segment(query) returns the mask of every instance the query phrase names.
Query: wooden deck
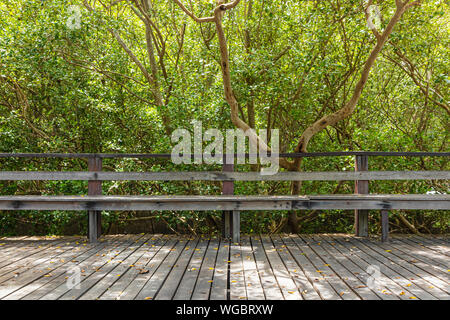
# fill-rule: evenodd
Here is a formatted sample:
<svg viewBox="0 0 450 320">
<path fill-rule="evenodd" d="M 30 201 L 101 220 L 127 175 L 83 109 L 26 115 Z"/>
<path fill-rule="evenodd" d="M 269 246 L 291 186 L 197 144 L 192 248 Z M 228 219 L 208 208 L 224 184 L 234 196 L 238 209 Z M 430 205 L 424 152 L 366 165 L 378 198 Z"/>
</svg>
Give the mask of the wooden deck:
<svg viewBox="0 0 450 320">
<path fill-rule="evenodd" d="M 390 243 L 382 244 L 377 238 L 363 239 L 348 235 L 299 235 L 243 236 L 239 245 L 215 238 L 196 238 L 162 235 L 140 234 L 136 235 L 111 235 L 102 237 L 99 243 L 90 245 L 84 237 L 18 237 L 0 238 L 0 299 L 54 300 L 91 299 L 123 300 L 134 299 L 150 300 L 171 299 L 184 300 L 229 299 L 233 300 L 250 299 L 298 300 L 319 299 L 351 300 L 358 299 L 408 300 L 413 299 L 450 300 L 450 248 L 448 236 L 392 236 Z M 81 282 L 79 288 L 68 286 L 77 274 L 68 271 L 79 268 Z M 378 277 L 377 268 L 381 271 Z"/>
</svg>

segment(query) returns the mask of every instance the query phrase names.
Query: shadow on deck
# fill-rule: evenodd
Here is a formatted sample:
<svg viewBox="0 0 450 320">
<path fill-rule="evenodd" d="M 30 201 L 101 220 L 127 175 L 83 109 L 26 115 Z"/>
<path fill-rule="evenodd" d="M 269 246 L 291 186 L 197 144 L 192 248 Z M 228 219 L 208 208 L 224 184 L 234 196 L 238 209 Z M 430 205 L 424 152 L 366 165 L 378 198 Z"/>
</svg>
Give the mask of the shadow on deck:
<svg viewBox="0 0 450 320">
<path fill-rule="evenodd" d="M 84 237 L 0 237 L 0 299 L 55 300 L 79 300 L 178 299 L 183 300 L 264 299 L 283 300 L 324 299 L 329 300 L 352 299 L 401 300 L 418 299 L 450 299 L 449 290 L 450 269 L 449 260 L 450 249 L 448 236 L 392 236 L 390 243 L 382 243 L 377 239 L 358 238 L 350 235 L 335 234 L 309 235 L 261 235 L 243 236 L 239 245 L 215 238 L 198 238 L 164 235 L 140 234 L 136 235 L 110 235 L 102 237 L 100 242 L 90 245 Z"/>
</svg>

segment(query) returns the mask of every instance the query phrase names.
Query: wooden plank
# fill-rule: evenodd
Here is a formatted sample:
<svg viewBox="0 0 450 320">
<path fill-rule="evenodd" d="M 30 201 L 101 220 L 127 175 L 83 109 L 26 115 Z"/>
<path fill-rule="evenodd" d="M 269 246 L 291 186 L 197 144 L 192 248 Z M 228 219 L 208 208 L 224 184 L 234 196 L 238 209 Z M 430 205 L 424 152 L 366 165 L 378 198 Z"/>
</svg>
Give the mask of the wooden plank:
<svg viewBox="0 0 450 320">
<path fill-rule="evenodd" d="M 59 246 L 60 244 L 65 242 L 64 239 L 59 239 L 55 241 L 46 241 L 44 240 L 31 243 L 24 246 L 20 246 L 16 248 L 9 254 L 5 255 L 3 259 L 0 262 L 0 276 L 8 272 L 10 269 L 15 268 L 19 265 L 26 266 L 28 262 L 37 259 L 35 255 L 41 255 L 46 250 L 53 247 Z M 78 240 L 81 241 L 81 238 L 77 237 Z"/>
<path fill-rule="evenodd" d="M 395 296 L 402 300 L 409 300 L 410 296 L 415 296 L 406 285 L 403 278 L 394 270 L 388 267 L 383 265 L 383 263 L 377 260 L 350 242 L 352 238 L 347 235 L 331 235 L 334 242 L 336 242 L 336 248 L 342 252 L 345 256 L 354 261 L 360 263 L 364 270 L 363 277 L 367 279 L 367 284 L 370 277 L 374 278 L 376 275 L 369 267 L 380 267 L 380 273 L 379 277 L 374 284 L 374 290 L 381 295 L 383 300 L 392 300 L 391 296 Z"/>
<path fill-rule="evenodd" d="M 330 258 L 329 254 L 324 257 L 317 254 L 313 248 L 315 245 L 320 246 L 311 239 L 304 235 L 300 235 L 293 238 L 294 242 L 299 246 L 306 256 L 311 262 L 319 275 L 319 279 L 326 280 L 339 296 L 342 300 L 360 300 L 361 298 L 352 290 L 350 285 L 349 285 L 338 276 L 333 268 L 333 267 L 338 271 L 344 272 L 342 268 L 339 268 L 339 264 L 331 264 Z"/>
<path fill-rule="evenodd" d="M 408 299 L 408 295 L 413 295 L 406 290 L 404 295 L 398 295 L 395 293 L 401 293 L 403 288 L 390 278 L 394 277 L 390 271 L 382 270 L 376 283 L 373 284 L 372 288 L 369 287 L 369 278 L 377 276 L 369 268 L 374 266 L 378 266 L 381 264 L 360 250 L 355 246 L 351 245 L 349 242 L 350 237 L 347 235 L 337 234 L 339 235 L 327 235 L 326 241 L 349 261 L 350 261 L 361 270 L 350 268 L 352 273 L 360 278 L 362 282 L 378 296 L 383 300 L 397 300 L 401 299 L 405 300 Z M 364 289 L 364 287 L 354 288 L 355 290 Z"/>
<path fill-rule="evenodd" d="M 344 270 L 345 276 L 343 277 L 344 281 L 348 281 L 353 291 L 364 299 L 377 300 L 383 299 L 394 300 L 399 300 L 399 298 L 394 295 L 384 295 L 380 292 L 376 290 L 373 290 L 367 286 L 367 278 L 362 275 L 366 272 L 366 270 L 369 265 L 365 262 L 357 257 L 354 260 L 352 256 L 349 257 L 344 255 L 337 247 L 340 247 L 327 235 L 313 235 L 314 240 L 321 243 L 321 248 L 329 253 L 331 257 L 343 266 L 348 272 L 347 274 Z"/>
<path fill-rule="evenodd" d="M 237 210 L 241 211 L 248 210 L 270 210 L 341 209 L 352 209 L 356 208 L 385 210 L 392 209 L 439 209 L 450 210 L 450 195 L 324 195 L 322 196 L 191 196 L 65 196 L 18 196 L 0 197 L 0 210 L 147 210 L 175 210 L 179 211 L 192 210 Z"/>
<path fill-rule="evenodd" d="M 67 275 L 68 267 L 73 264 L 71 261 L 75 260 L 79 261 L 96 254 L 100 250 L 105 246 L 111 244 L 103 242 L 102 244 L 83 247 L 76 247 L 72 246 L 73 249 L 66 253 L 52 259 L 50 267 L 45 269 L 45 275 L 38 278 L 31 283 L 25 286 L 4 298 L 8 300 L 17 300 L 28 296 L 30 298 L 33 293 L 35 298 L 38 293 L 39 288 L 40 289 L 49 291 L 57 283 L 65 282 L 65 275 Z M 45 265 L 39 265 L 40 270 L 44 269 Z M 37 301 L 37 298 L 33 299 Z"/>
<path fill-rule="evenodd" d="M 417 245 L 413 242 L 409 242 L 405 241 L 405 237 L 400 237 L 396 236 L 392 241 L 391 245 L 396 248 L 412 257 L 412 260 L 420 262 L 420 261 L 427 264 L 427 269 L 433 271 L 439 272 L 435 275 L 439 277 L 440 274 L 444 275 L 443 280 L 450 282 L 448 271 L 448 258 L 443 255 L 437 254 L 434 251 L 430 250 L 426 247 Z"/>
<path fill-rule="evenodd" d="M 443 287 L 445 286 L 444 282 L 436 279 L 414 265 L 400 258 L 401 254 L 394 249 L 390 245 L 380 244 L 375 245 L 372 241 L 360 241 L 360 245 L 362 245 L 366 248 L 370 248 L 369 254 L 374 255 L 378 255 L 377 259 L 382 260 L 384 264 L 390 264 L 390 267 L 397 269 L 400 274 L 410 281 L 410 291 L 416 290 L 417 294 L 425 299 L 439 299 L 450 298 L 448 293 L 436 287 L 436 286 Z"/>
<path fill-rule="evenodd" d="M 133 249 L 133 245 L 142 238 L 142 234 L 138 235 L 124 236 L 120 241 L 118 245 L 105 256 L 105 259 L 95 259 L 95 262 L 91 265 L 85 264 L 84 272 L 82 272 L 82 278 L 79 289 L 70 289 L 66 288 L 64 293 L 57 300 L 75 300 L 79 299 L 107 275 L 111 271 L 115 269 L 119 261 L 121 261 L 127 257 L 130 253 L 130 245 Z"/>
<path fill-rule="evenodd" d="M 139 250 L 145 251 L 140 256 L 137 261 L 132 264 L 127 265 L 130 267 L 124 275 L 123 275 L 109 287 L 109 289 L 102 294 L 98 299 L 101 300 L 120 300 L 120 297 L 130 285 L 138 275 L 139 273 L 144 272 L 145 268 L 143 268 L 157 253 L 162 246 L 166 243 L 167 239 L 158 234 L 153 236 L 143 244 Z"/>
<path fill-rule="evenodd" d="M 445 298 L 440 291 L 435 292 L 439 295 L 441 295 L 440 299 L 450 299 L 450 285 L 449 287 L 450 279 L 447 269 L 437 268 L 433 262 L 423 257 L 424 250 L 419 248 L 408 248 L 394 240 L 393 240 L 388 244 L 380 244 L 372 240 L 373 244 L 385 250 L 390 250 L 390 252 L 393 256 L 397 257 L 405 262 L 403 265 L 407 264 L 409 270 L 410 270 L 426 281 L 431 283 L 431 286 L 435 286 L 446 293 Z M 421 262 L 424 259 L 432 263 Z"/>
<path fill-rule="evenodd" d="M 171 153 L 163 153 L 153 154 L 149 153 L 145 154 L 133 153 L 0 153 L 0 158 L 88 158 L 92 157 L 109 158 L 164 158 L 171 159 Z M 279 153 L 275 154 L 267 153 L 274 156 L 293 158 L 313 157 L 334 156 L 354 156 L 358 155 L 375 156 L 398 156 L 421 157 L 450 157 L 450 152 L 390 152 L 368 151 L 348 151 L 344 152 L 340 151 L 338 152 L 324 152 L 302 153 Z M 249 154 L 239 154 L 235 153 L 234 156 L 247 156 L 248 158 Z M 195 154 L 191 154 L 191 158 L 194 159 Z"/>
<path fill-rule="evenodd" d="M 214 284 L 215 278 L 214 276 L 217 270 L 215 269 L 217 262 L 219 243 L 217 239 L 211 239 L 208 244 L 208 247 L 205 254 L 195 286 L 191 299 L 194 300 L 205 300 L 209 299 L 211 294 L 212 286 Z M 224 246 L 228 246 L 225 243 Z M 226 259 L 228 260 L 228 256 Z"/>
<path fill-rule="evenodd" d="M 355 181 L 359 181 L 359 187 L 363 186 L 362 182 L 372 180 L 390 181 L 395 180 L 446 180 L 450 179 L 450 171 L 386 171 L 326 172 L 279 172 L 272 175 L 263 175 L 258 172 L 230 172 L 210 171 L 204 172 L 200 171 L 186 172 L 103 172 L 97 169 L 90 172 L 80 171 L 58 171 L 54 172 L 42 171 L 0 171 L 0 181 L 69 181 L 84 181 L 88 180 L 93 182 L 110 181 L 223 181 L 225 186 L 235 181 Z"/>
<path fill-rule="evenodd" d="M 93 256 L 81 262 L 76 264 L 81 269 L 81 279 L 80 288 L 68 288 L 66 283 L 64 282 L 40 298 L 40 300 L 50 300 L 63 299 L 65 300 L 76 299 L 89 289 L 92 284 L 92 277 L 89 282 L 89 277 L 94 274 L 100 272 L 101 268 L 108 264 L 121 252 L 126 249 L 129 245 L 140 237 L 135 235 L 126 235 L 119 238 L 117 245 L 110 247 L 105 247 L 99 256 Z"/>
<path fill-rule="evenodd" d="M 108 236 L 102 239 L 100 243 L 96 244 L 93 251 L 89 251 L 78 256 L 74 254 L 71 259 L 68 263 L 67 267 L 60 270 L 54 274 L 54 276 L 50 277 L 48 282 L 44 284 L 38 288 L 36 288 L 28 294 L 20 298 L 23 300 L 38 300 L 42 298 L 46 295 L 50 293 L 63 285 L 67 285 L 67 278 L 69 270 L 77 265 L 81 267 L 81 263 L 82 263 L 86 260 L 94 262 L 99 257 L 103 254 L 107 253 L 107 250 L 111 248 L 119 242 L 120 236 L 118 235 L 111 235 L 113 236 Z M 74 251 L 76 252 L 76 247 L 74 247 Z"/>
<path fill-rule="evenodd" d="M 60 256 L 63 260 L 70 256 L 72 247 L 66 244 L 62 244 L 62 246 L 56 248 L 49 252 L 45 252 L 45 255 L 39 257 L 30 263 L 29 262 L 25 268 L 18 268 L 13 270 L 9 273 L 2 276 L 0 281 L 2 282 L 0 286 L 0 299 L 2 299 L 25 286 L 30 284 L 41 277 L 49 274 L 54 268 L 52 264 L 57 265 L 61 265 Z"/>
<path fill-rule="evenodd" d="M 244 274 L 243 264 L 242 257 L 242 253 L 240 244 L 232 242 L 230 248 L 230 258 L 229 262 L 230 274 L 229 278 L 230 284 L 230 300 L 247 300 L 247 291 Z"/>
<path fill-rule="evenodd" d="M 350 243 L 362 250 L 372 257 L 377 260 L 380 266 L 381 272 L 386 272 L 386 270 L 392 270 L 397 274 L 393 280 L 397 282 L 401 286 L 404 291 L 406 289 L 414 295 L 412 296 L 419 299 L 432 300 L 436 300 L 436 297 L 429 293 L 425 286 L 420 279 L 417 279 L 417 275 L 409 271 L 406 267 L 404 261 L 395 261 L 388 255 L 391 253 L 383 251 L 376 250 L 376 246 L 372 246 L 369 241 L 350 238 Z"/>
<path fill-rule="evenodd" d="M 2 283 L 16 276 L 16 275 L 20 275 L 46 261 L 53 257 L 56 253 L 61 251 L 61 245 L 67 247 L 68 243 L 65 245 L 65 241 L 61 241 L 55 242 L 50 245 L 46 245 L 38 246 L 30 254 L 26 256 L 22 256 L 18 259 L 11 259 L 12 263 L 2 266 L 0 270 L 0 283 Z M 79 240 L 81 243 L 81 238 Z"/>
<path fill-rule="evenodd" d="M 226 239 L 221 239 L 220 243 L 216 243 L 216 247 L 212 246 L 213 250 L 217 251 L 217 254 L 214 269 L 213 280 L 210 292 L 209 298 L 212 300 L 226 300 L 228 297 L 228 286 L 229 282 L 228 275 L 229 258 L 230 252 L 229 253 L 230 245 L 230 241 Z"/>
<path fill-rule="evenodd" d="M 283 295 L 285 300 L 301 300 L 302 298 L 301 294 L 297 286 L 290 276 L 289 272 L 278 254 L 276 249 L 273 244 L 269 236 L 263 235 L 261 239 L 263 246 L 277 282 Z M 283 248 L 278 250 L 284 250 Z"/>
<path fill-rule="evenodd" d="M 166 259 L 173 251 L 178 243 L 177 238 L 172 236 L 167 236 L 163 237 L 168 240 L 167 241 L 158 245 L 159 249 L 152 259 L 148 260 L 142 267 L 143 272 L 137 274 L 133 280 L 123 291 L 117 299 L 124 300 L 131 300 L 136 299 L 138 295 L 144 287 L 150 280 L 155 273 L 161 266 Z M 151 299 L 154 297 L 146 296 L 145 298 Z"/>
<path fill-rule="evenodd" d="M 379 300 L 380 298 L 376 294 L 366 287 L 365 282 L 347 269 L 345 265 L 341 263 L 343 259 L 339 259 L 339 255 L 336 256 L 327 250 L 327 244 L 323 242 L 321 238 L 319 237 L 307 235 L 302 235 L 301 238 L 309 243 L 309 246 L 314 253 L 324 262 L 324 266 L 329 267 L 333 273 L 329 275 L 345 283 L 347 288 L 344 287 L 344 291 L 339 292 L 343 299 L 354 300 Z"/>
<path fill-rule="evenodd" d="M 193 252 L 192 256 L 183 275 L 181 279 L 174 295 L 173 300 L 190 300 L 194 291 L 195 286 L 206 251 L 209 241 L 201 239 L 198 243 L 196 248 L 192 248 Z"/>
<path fill-rule="evenodd" d="M 439 243 L 435 241 L 430 240 L 423 236 L 411 235 L 410 239 L 409 240 L 419 244 L 420 245 L 439 253 L 440 254 L 445 256 L 448 257 L 450 256 L 450 252 L 449 243 Z"/>
<path fill-rule="evenodd" d="M 186 246 L 176 262 L 176 264 L 172 266 L 172 268 L 165 281 L 160 288 L 155 297 L 154 300 L 171 300 L 174 296 L 180 283 L 183 276 L 187 271 L 187 267 L 193 255 L 197 248 L 196 247 L 200 239 L 196 238 L 197 239 L 192 239 L 187 242 Z"/>
<path fill-rule="evenodd" d="M 135 299 L 139 300 L 143 300 L 154 299 L 158 292 L 161 287 L 166 280 L 171 271 L 176 264 L 178 259 L 183 252 L 187 242 L 185 239 L 180 239 L 172 249 L 170 249 L 170 253 L 168 255 L 153 274 L 149 280 L 145 284 Z"/>
<path fill-rule="evenodd" d="M 250 238 L 257 267 L 265 297 L 268 300 L 283 300 L 284 297 L 278 284 L 275 276 L 270 264 L 261 240 L 259 236 L 253 236 Z"/>
<path fill-rule="evenodd" d="M 110 289 L 114 284 L 117 281 L 127 273 L 137 261 L 143 254 L 146 251 L 147 247 L 145 243 L 150 240 L 151 236 L 149 235 L 145 235 L 133 243 L 123 252 L 123 255 L 119 255 L 113 260 L 111 262 L 109 266 L 110 270 L 105 272 L 105 275 L 97 282 L 88 289 L 78 300 L 96 300 L 104 293 Z M 105 271 L 107 268 L 101 268 Z M 91 280 L 93 279 L 91 275 Z"/>
<path fill-rule="evenodd" d="M 280 235 L 272 235 L 271 238 L 275 248 L 290 274 L 291 277 L 294 281 L 297 286 L 302 298 L 306 300 L 320 300 L 321 298 L 314 288 L 312 284 L 304 272 L 301 266 L 297 264 L 295 259 L 290 252 L 288 246 L 285 245 Z"/>
<path fill-rule="evenodd" d="M 241 240 L 241 248 L 242 262 L 247 295 L 248 300 L 264 300 L 265 298 L 263 289 L 259 275 L 253 251 L 250 240 L 248 236 L 244 236 Z"/>
<path fill-rule="evenodd" d="M 439 249 L 434 246 L 430 245 L 429 244 L 425 245 L 419 241 L 419 242 L 412 241 L 410 236 L 409 238 L 402 237 L 404 238 L 399 238 L 398 240 L 414 248 L 418 248 L 418 246 L 423 250 L 425 250 L 427 258 L 433 261 L 434 264 L 440 266 L 446 270 L 448 270 L 448 256 L 443 252 Z"/>
<path fill-rule="evenodd" d="M 317 271 L 318 270 L 312 263 L 308 258 L 307 254 L 303 252 L 302 247 L 297 245 L 297 240 L 295 239 L 299 237 L 295 235 L 283 235 L 282 239 L 287 248 L 297 263 L 301 268 L 306 277 L 320 297 L 325 300 L 341 300 L 343 297 L 339 296 L 327 280 L 322 277 Z"/>
</svg>

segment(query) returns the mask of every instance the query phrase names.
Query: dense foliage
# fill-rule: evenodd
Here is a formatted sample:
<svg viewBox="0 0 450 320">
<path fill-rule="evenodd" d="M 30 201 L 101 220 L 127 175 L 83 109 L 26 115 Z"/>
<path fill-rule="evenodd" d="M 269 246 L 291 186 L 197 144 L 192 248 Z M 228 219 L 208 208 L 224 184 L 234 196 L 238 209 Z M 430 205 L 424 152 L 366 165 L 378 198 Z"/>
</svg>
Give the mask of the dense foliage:
<svg viewBox="0 0 450 320">
<path fill-rule="evenodd" d="M 204 128 L 233 129 L 229 106 L 224 97 L 218 39 L 214 23 L 196 23 L 172 0 L 124 1 L 0 0 L 0 152 L 40 152 L 166 153 L 172 149 L 170 134 L 176 128 L 192 129 L 192 120 L 201 120 Z M 225 14 L 223 20 L 230 58 L 231 82 L 239 107 L 239 116 L 253 128 L 278 128 L 281 134 L 281 152 L 293 152 L 304 130 L 323 116 L 337 111 L 347 103 L 376 39 L 367 24 L 362 0 L 280 1 L 242 0 L 240 4 Z M 309 143 L 308 152 L 365 150 L 376 151 L 449 151 L 449 5 L 442 0 L 424 1 L 408 10 L 397 24 L 375 63 L 361 97 L 352 115 L 316 134 Z M 209 213 L 190 212 L 170 213 L 103 212 L 104 229 L 109 231 L 154 230 L 201 233 L 217 232 L 221 212 Z M 38 233 L 45 234 L 80 233 L 86 230 L 86 214 L 70 212 L 1 212 L 0 217 L 0 234 Z M 105 182 L 104 194 L 220 194 L 220 183 Z M 446 212 L 396 211 L 391 220 L 393 232 L 448 232 L 449 216 Z M 298 212 L 299 232 L 350 232 L 353 227 L 353 212 L 337 210 Z M 86 182 L 41 182 L 0 182 L 0 194 L 86 194 Z M 449 170 L 448 160 L 444 158 L 370 158 L 370 170 Z M 127 171 L 194 170 L 221 169 L 217 166 L 174 165 L 162 160 L 118 159 L 105 161 L 104 170 Z M 86 170 L 86 164 L 83 160 L 51 159 L 0 159 L 0 170 Z M 371 182 L 371 193 L 404 193 L 449 192 L 448 181 Z M 243 232 L 275 232 L 288 229 L 286 212 L 251 212 L 242 214 Z M 354 170 L 353 157 L 305 159 L 301 164 L 301 171 Z M 353 193 L 353 182 L 304 182 L 300 188 L 300 194 Z M 244 183 L 236 183 L 236 194 L 290 194 L 291 186 L 287 183 Z M 216 5 L 214 1 L 186 1 L 185 5 L 199 17 L 209 16 Z M 385 28 L 395 9 L 395 1 L 375 1 L 381 12 L 380 31 Z M 378 212 L 371 215 L 371 232 L 378 232 Z M 79 27 L 73 23 L 78 9 L 81 14 Z M 241 165 L 238 170 L 255 170 L 253 166 Z"/>
</svg>

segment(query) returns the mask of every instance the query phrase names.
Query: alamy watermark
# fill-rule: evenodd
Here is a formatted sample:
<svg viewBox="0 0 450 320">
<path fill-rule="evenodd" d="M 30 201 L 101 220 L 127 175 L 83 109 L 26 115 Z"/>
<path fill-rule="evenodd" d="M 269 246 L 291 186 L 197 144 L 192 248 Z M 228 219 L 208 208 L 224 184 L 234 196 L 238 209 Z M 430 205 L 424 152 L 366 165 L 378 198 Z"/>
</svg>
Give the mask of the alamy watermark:
<svg viewBox="0 0 450 320">
<path fill-rule="evenodd" d="M 77 5 L 72 5 L 68 7 L 68 10 L 69 16 L 66 22 L 67 29 L 68 28 L 72 30 L 79 29 L 81 28 L 81 11 L 79 6 Z"/>
<path fill-rule="evenodd" d="M 381 278 L 381 274 L 380 267 L 377 265 L 369 265 L 366 270 L 366 271 L 370 276 L 367 278 L 366 283 L 367 287 L 368 287 L 372 290 L 378 290 L 382 287 Z"/>
<path fill-rule="evenodd" d="M 279 129 L 270 129 L 270 152 L 268 148 L 268 130 L 260 128 L 258 136 L 253 128 L 245 131 L 241 129 L 230 129 L 226 130 L 225 138 L 220 130 L 216 129 L 209 129 L 203 132 L 203 126 L 201 121 L 193 121 L 193 142 L 191 133 L 186 129 L 177 129 L 173 132 L 171 137 L 172 143 L 177 143 L 172 149 L 171 156 L 172 162 L 176 164 L 224 164 L 224 159 L 226 164 L 234 164 L 234 158 L 236 152 L 237 164 L 246 164 L 246 138 L 248 138 L 249 151 L 248 149 L 249 164 L 254 164 L 269 165 L 269 167 L 261 167 L 261 175 L 272 175 L 278 172 L 279 168 Z M 209 142 L 204 149 L 203 148 L 204 142 Z"/>
<path fill-rule="evenodd" d="M 67 274 L 69 274 L 69 275 L 66 279 L 66 285 L 69 290 L 76 289 L 80 289 L 81 287 L 80 282 L 81 284 L 81 271 L 80 267 L 76 266 L 72 266 L 67 270 Z"/>
</svg>

